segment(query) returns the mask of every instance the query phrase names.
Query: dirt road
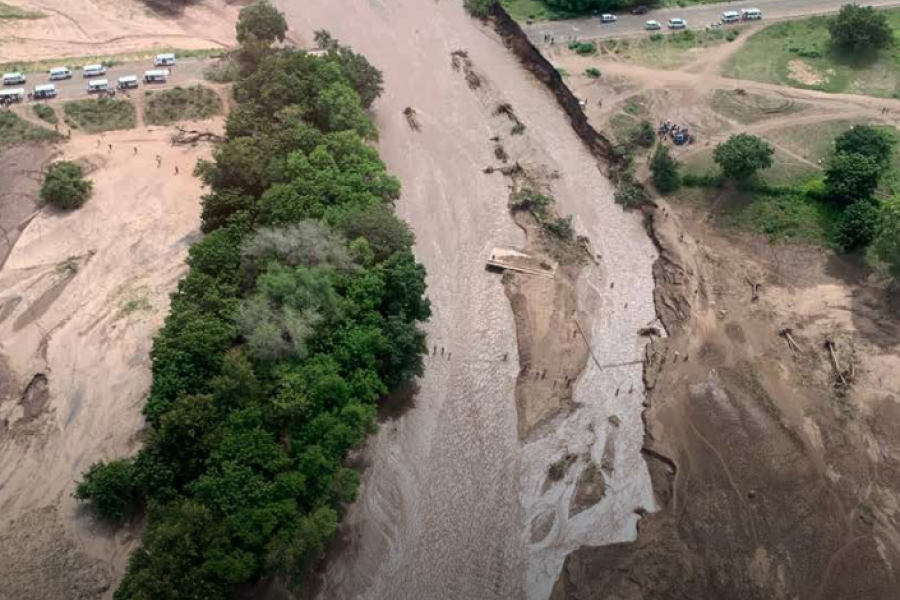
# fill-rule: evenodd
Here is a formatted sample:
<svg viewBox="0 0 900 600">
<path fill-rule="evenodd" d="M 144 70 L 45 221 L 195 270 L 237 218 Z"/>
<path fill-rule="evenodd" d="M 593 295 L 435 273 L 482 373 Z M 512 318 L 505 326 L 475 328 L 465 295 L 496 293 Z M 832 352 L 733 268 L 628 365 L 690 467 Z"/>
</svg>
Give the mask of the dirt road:
<svg viewBox="0 0 900 600">
<path fill-rule="evenodd" d="M 150 383 L 150 350 L 153 337 L 168 310 L 168 296 L 184 272 L 187 247 L 198 233 L 200 182 L 189 174 L 198 157 L 208 156 L 208 146 L 172 148 L 168 143 L 170 130 L 159 128 L 93 136 L 77 136 L 59 149 L 65 158 L 85 162 L 96 191 L 84 208 L 65 213 L 45 208 L 28 224 L 0 272 L 0 497 L 0 570 L 3 581 L 0 598 L 12 600 L 91 599 L 110 597 L 137 536 L 127 528 L 113 532 L 95 524 L 93 516 L 70 497 L 78 477 L 94 461 L 134 454 L 145 422 L 140 412 Z M 155 168 L 155 154 L 164 156 L 162 169 Z M 178 164 L 181 176 L 172 174 Z"/>
<path fill-rule="evenodd" d="M 588 235 L 603 259 L 600 266 L 588 268 L 579 284 L 579 301 L 593 312 L 591 337 L 601 363 L 623 363 L 642 355 L 635 332 L 654 318 L 650 269 L 654 254 L 637 218 L 612 205 L 612 188 L 561 114 L 552 96 L 526 73 L 493 33 L 463 13 L 461 2 L 375 3 L 357 0 L 344 7 L 355 19 L 342 19 L 329 2 L 279 3 L 293 29 L 306 38 L 322 27 L 364 54 L 385 73 L 385 95 L 375 105 L 382 155 L 405 187 L 399 210 L 417 232 L 417 257 L 427 265 L 434 316 L 429 327 L 430 343 L 439 350 L 429 360 L 412 409 L 384 425 L 363 454 L 367 464 L 359 501 L 350 508 L 337 546 L 325 571 L 320 598 L 546 598 L 567 553 L 581 544 L 634 538 L 637 505 L 653 508 L 646 471 L 639 452 L 642 433 L 640 364 L 602 370 L 591 362 L 574 389 L 578 410 L 551 422 L 536 439 L 519 442 L 514 388 L 518 370 L 513 319 L 498 276 L 485 271 L 484 263 L 494 245 L 520 246 L 524 240 L 507 211 L 508 188 L 503 176 L 481 172 L 497 161 L 491 137 L 498 136 L 507 144 L 511 123 L 494 115 L 498 101 L 510 102 L 527 129 L 510 146 L 510 161 L 520 160 L 557 175 L 552 189 L 562 213 L 574 213 L 577 233 Z M 569 519 L 574 480 L 547 485 L 549 467 L 569 453 L 594 455 L 598 463 L 610 431 L 612 414 L 622 422 L 615 439 L 616 463 L 605 500 Z M 451 67 L 451 52 L 467 50 L 478 85 Z M 415 110 L 420 131 L 413 130 L 402 113 L 407 106 Z M 547 536 L 532 542 L 532 529 L 548 526 Z M 586 465 L 580 462 L 571 475 L 576 480 Z"/>
</svg>

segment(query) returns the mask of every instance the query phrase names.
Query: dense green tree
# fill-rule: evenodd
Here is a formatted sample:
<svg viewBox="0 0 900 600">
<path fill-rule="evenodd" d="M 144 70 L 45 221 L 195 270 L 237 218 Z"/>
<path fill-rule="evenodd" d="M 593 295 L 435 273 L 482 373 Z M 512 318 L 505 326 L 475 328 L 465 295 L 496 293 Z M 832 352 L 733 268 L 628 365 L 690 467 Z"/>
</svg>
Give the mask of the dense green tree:
<svg viewBox="0 0 900 600">
<path fill-rule="evenodd" d="M 842 206 L 849 206 L 858 200 L 871 198 L 877 188 L 881 171 L 881 167 L 876 159 L 858 154 L 836 154 L 825 169 L 825 178 L 826 194 L 835 202 Z"/>
<path fill-rule="evenodd" d="M 713 157 L 725 176 L 737 180 L 744 180 L 753 176 L 757 171 L 771 167 L 773 163 L 774 150 L 767 142 L 753 135 L 743 133 L 730 136 L 727 141 L 716 146 Z"/>
<path fill-rule="evenodd" d="M 885 167 L 890 163 L 896 141 L 894 137 L 886 131 L 878 128 L 866 125 L 858 125 L 850 128 L 835 139 L 834 150 L 835 154 L 857 154 L 874 159 L 880 166 Z"/>
<path fill-rule="evenodd" d="M 680 164 L 671 154 L 667 146 L 663 144 L 658 144 L 650 163 L 653 184 L 661 194 L 668 194 L 678 190 L 681 186 L 681 177 L 679 171 Z"/>
<path fill-rule="evenodd" d="M 106 463 L 102 462 L 94 463 L 83 476 L 82 481 L 78 483 L 74 496 L 80 500 L 90 500 L 101 518 L 114 522 L 123 520 L 132 508 L 136 498 L 136 485 L 133 461 L 126 459 L 119 459 Z"/>
<path fill-rule="evenodd" d="M 876 258 L 887 265 L 895 281 L 900 280 L 900 197 L 895 197 L 883 203 L 881 213 L 878 232 L 872 244 L 872 250 Z"/>
<path fill-rule="evenodd" d="M 880 226 L 881 214 L 881 208 L 878 202 L 870 198 L 864 198 L 854 202 L 844 210 L 838 221 L 834 236 L 835 245 L 843 251 L 853 251 L 867 246 L 876 235 Z"/>
<path fill-rule="evenodd" d="M 414 235 L 408 225 L 396 217 L 390 209 L 384 206 L 374 205 L 356 205 L 341 213 L 335 218 L 337 228 L 343 231 L 346 237 L 352 240 L 362 238 L 366 240 L 377 261 L 385 260 L 394 253 L 411 246 L 414 241 Z"/>
<path fill-rule="evenodd" d="M 870 6 L 863 6 L 855 4 L 843 5 L 838 14 L 830 19 L 828 27 L 832 42 L 836 46 L 843 51 L 854 53 L 868 53 L 891 46 L 893 40 L 893 34 L 884 13 L 876 10 Z"/>
<path fill-rule="evenodd" d="M 363 55 L 353 52 L 350 48 L 342 46 L 325 30 L 315 31 L 315 41 L 317 46 L 328 51 L 327 59 L 337 61 L 353 88 L 359 95 L 363 108 L 368 109 L 383 92 L 383 76 L 380 70 L 371 65 Z"/>
<path fill-rule="evenodd" d="M 79 208 L 90 198 L 93 190 L 93 183 L 84 178 L 82 167 L 78 164 L 68 161 L 59 161 L 50 165 L 47 171 L 41 188 L 40 195 L 43 201 L 63 210 L 69 210 Z"/>
<path fill-rule="evenodd" d="M 270 45 L 276 41 L 283 42 L 288 29 L 288 26 L 283 14 L 276 9 L 268 0 L 259 0 L 241 9 L 236 27 L 237 33 L 237 39 L 240 44 L 244 44 L 250 41 L 259 41 Z"/>
</svg>

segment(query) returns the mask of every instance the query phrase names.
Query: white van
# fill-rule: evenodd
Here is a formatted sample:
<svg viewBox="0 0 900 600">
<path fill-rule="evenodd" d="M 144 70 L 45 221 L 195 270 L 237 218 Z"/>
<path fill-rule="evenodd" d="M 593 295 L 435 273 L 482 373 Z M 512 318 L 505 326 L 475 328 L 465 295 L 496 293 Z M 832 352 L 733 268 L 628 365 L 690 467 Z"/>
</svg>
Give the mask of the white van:
<svg viewBox="0 0 900 600">
<path fill-rule="evenodd" d="M 174 66 L 176 63 L 176 58 L 174 54 L 170 53 L 165 53 L 163 54 L 158 54 L 154 59 L 154 66 Z"/>
<path fill-rule="evenodd" d="M 4 104 L 21 101 L 25 95 L 25 88 L 13 88 L 11 89 L 0 89 L 0 104 Z"/>
<path fill-rule="evenodd" d="M 743 20 L 761 20 L 763 15 L 761 10 L 757 8 L 750 8 L 748 9 L 741 9 L 741 15 Z"/>
<path fill-rule="evenodd" d="M 15 72 L 11 73 L 7 73 L 3 75 L 3 85 L 9 85 L 24 84 L 26 81 L 26 77 L 23 73 L 19 72 Z"/>
<path fill-rule="evenodd" d="M 98 79 L 94 80 L 90 80 L 88 83 L 87 90 L 88 93 L 99 93 L 104 92 L 108 90 L 108 81 L 105 79 Z"/>
<path fill-rule="evenodd" d="M 125 76 L 117 78 L 117 82 L 116 87 L 121 90 L 138 88 L 139 84 L 139 79 L 135 76 Z"/>
<path fill-rule="evenodd" d="M 49 78 L 51 81 L 58 80 L 64 80 L 72 78 L 72 73 L 70 69 L 66 67 L 58 67 L 56 68 L 51 68 L 49 72 Z"/>
<path fill-rule="evenodd" d="M 46 84 L 42 85 L 38 85 L 33 88 L 33 98 L 38 100 L 43 99 L 47 99 L 56 97 L 57 91 L 54 84 Z"/>
<path fill-rule="evenodd" d="M 152 70 L 144 72 L 144 83 L 166 83 L 169 73 L 169 71 L 165 69 L 161 69 L 159 70 Z"/>
<path fill-rule="evenodd" d="M 95 64 L 91 65 L 83 66 L 83 78 L 95 77 L 103 75 L 106 73 L 106 67 L 101 64 Z"/>
<path fill-rule="evenodd" d="M 733 23 L 739 21 L 741 18 L 740 13 L 736 11 L 726 11 L 722 13 L 722 21 L 725 23 Z"/>
</svg>

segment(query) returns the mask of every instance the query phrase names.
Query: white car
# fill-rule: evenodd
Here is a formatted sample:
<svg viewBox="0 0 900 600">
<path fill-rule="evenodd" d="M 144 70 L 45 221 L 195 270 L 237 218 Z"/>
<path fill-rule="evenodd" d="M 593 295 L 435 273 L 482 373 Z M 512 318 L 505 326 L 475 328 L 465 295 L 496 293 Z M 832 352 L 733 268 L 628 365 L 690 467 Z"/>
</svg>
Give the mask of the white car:
<svg viewBox="0 0 900 600">
<path fill-rule="evenodd" d="M 645 24 L 645 30 L 660 30 L 661 26 L 659 22 L 655 20 L 648 20 Z"/>
<path fill-rule="evenodd" d="M 617 16 L 612 14 L 602 14 L 600 18 L 601 22 L 604 23 L 613 23 L 617 21 Z"/>
<path fill-rule="evenodd" d="M 672 18 L 668 20 L 668 27 L 671 29 L 685 29 L 687 26 L 687 21 L 681 18 Z"/>
</svg>

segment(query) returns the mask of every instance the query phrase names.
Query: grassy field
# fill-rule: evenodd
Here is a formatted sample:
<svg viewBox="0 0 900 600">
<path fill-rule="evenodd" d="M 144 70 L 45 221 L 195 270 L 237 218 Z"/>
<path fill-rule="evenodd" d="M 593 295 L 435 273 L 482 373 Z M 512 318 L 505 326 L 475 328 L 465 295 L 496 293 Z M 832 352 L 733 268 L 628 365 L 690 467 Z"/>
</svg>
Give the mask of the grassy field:
<svg viewBox="0 0 900 600">
<path fill-rule="evenodd" d="M 60 135 L 53 131 L 30 123 L 21 118 L 9 110 L 4 110 L 0 112 L 0 145 L 7 145 L 24 142 L 39 141 L 55 141 L 61 139 Z"/>
<path fill-rule="evenodd" d="M 889 23 L 894 30 L 895 47 L 881 52 L 869 60 L 862 60 L 858 57 L 842 55 L 832 50 L 827 29 L 828 17 L 817 17 L 773 24 L 756 34 L 723 66 L 722 73 L 725 76 L 824 91 L 831 93 L 854 93 L 879 97 L 900 97 L 900 10 L 885 11 Z"/>
<path fill-rule="evenodd" d="M 209 118 L 222 112 L 222 103 L 220 97 L 211 89 L 200 85 L 196 85 L 187 88 L 177 87 L 160 92 L 148 91 L 145 112 L 145 121 L 152 125 L 163 125 L 184 120 L 199 120 Z"/>
<path fill-rule="evenodd" d="M 130 101 L 119 99 L 101 98 L 99 99 L 88 99 L 68 102 L 63 105 L 66 123 L 89 133 L 96 133 L 105 131 L 135 128 L 136 122 L 136 113 L 134 105 Z"/>
<path fill-rule="evenodd" d="M 58 118 L 54 109 L 50 106 L 46 104 L 42 104 L 38 103 L 33 105 L 33 111 L 38 118 L 51 124 L 58 124 Z"/>
<path fill-rule="evenodd" d="M 720 89 L 715 92 L 712 107 L 716 113 L 742 124 L 753 124 L 775 116 L 784 116 L 801 112 L 806 106 L 776 95 L 770 96 L 745 92 L 740 94 L 733 90 L 726 90 Z"/>
<path fill-rule="evenodd" d="M 689 30 L 672 34 L 657 33 L 638 38 L 602 41 L 599 46 L 600 54 L 613 54 L 619 58 L 639 64 L 659 68 L 672 68 L 683 65 L 690 58 L 693 50 L 711 48 L 726 43 L 730 34 L 733 39 L 741 33 L 739 27 L 725 31 L 702 31 L 696 32 Z"/>
<path fill-rule="evenodd" d="M 33 11 L 27 10 L 1 2 L 0 3 L 0 21 L 13 20 L 30 20 L 43 18 L 45 15 L 38 11 Z"/>
<path fill-rule="evenodd" d="M 109 67 L 122 63 L 149 60 L 159 53 L 174 53 L 179 59 L 186 58 L 205 58 L 222 55 L 223 49 L 213 49 L 187 50 L 170 48 L 157 49 L 108 55 L 93 55 L 57 58 L 50 60 L 9 62 L 0 63 L 0 71 L 5 72 L 18 71 L 28 73 L 40 73 L 48 71 L 51 67 L 68 66 L 73 70 L 79 70 L 83 65 L 96 64 L 103 64 Z"/>
<path fill-rule="evenodd" d="M 818 169 L 808 165 L 776 149 L 773 167 L 759 173 L 763 180 L 773 185 L 786 185 L 796 183 L 803 180 L 816 173 Z M 684 172 L 699 175 L 718 174 L 718 167 L 713 160 L 713 148 L 704 148 L 684 160 Z"/>
</svg>

